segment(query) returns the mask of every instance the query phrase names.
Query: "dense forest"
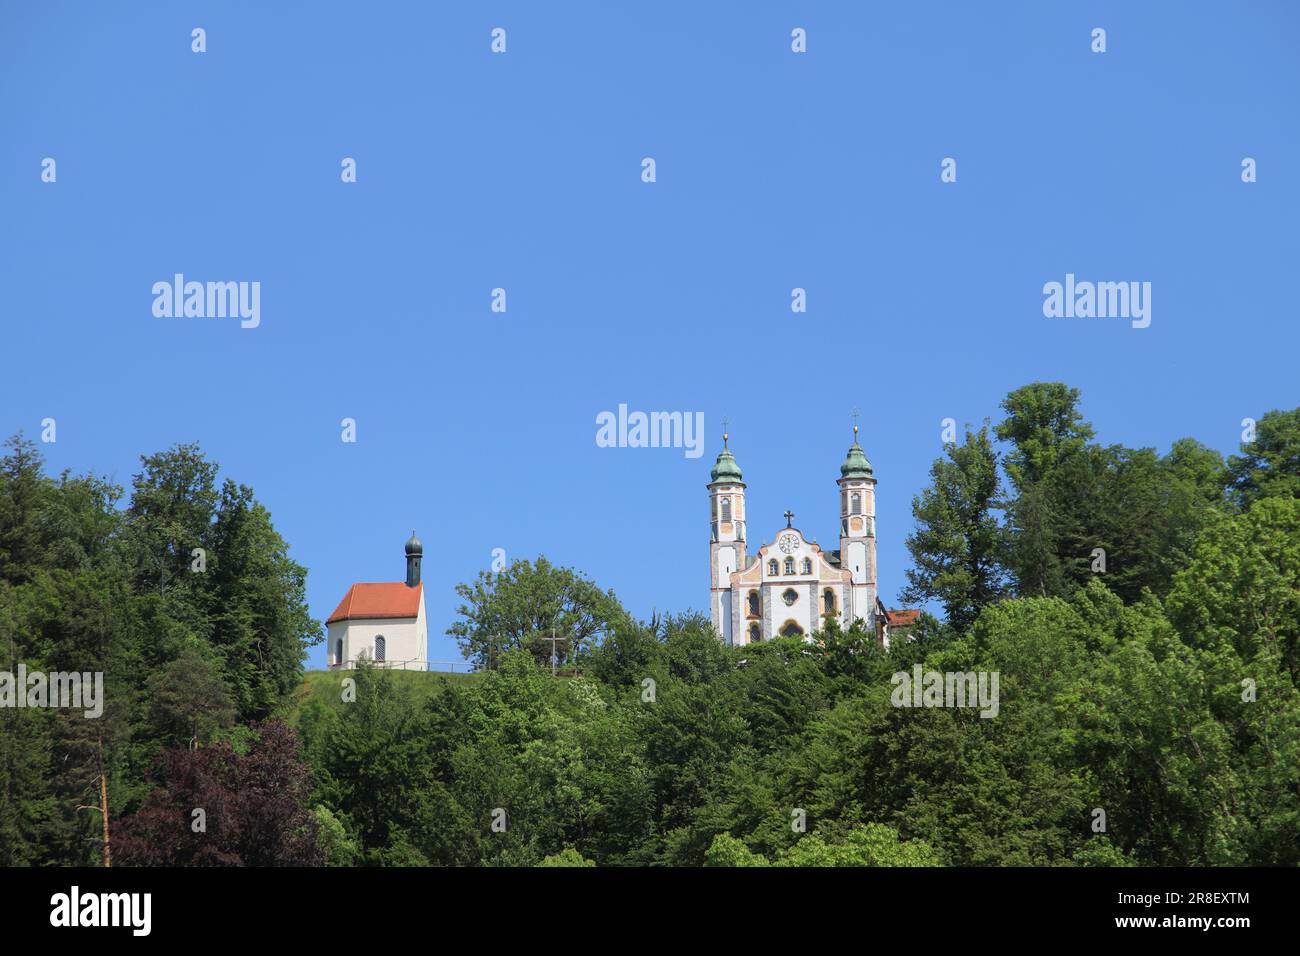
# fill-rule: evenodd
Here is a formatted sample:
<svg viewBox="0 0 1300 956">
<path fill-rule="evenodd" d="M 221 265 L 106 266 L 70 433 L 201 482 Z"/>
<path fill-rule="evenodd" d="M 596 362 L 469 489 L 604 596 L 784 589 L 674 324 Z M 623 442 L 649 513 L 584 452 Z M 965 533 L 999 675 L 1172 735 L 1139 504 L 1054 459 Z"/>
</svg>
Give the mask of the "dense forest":
<svg viewBox="0 0 1300 956">
<path fill-rule="evenodd" d="M 233 865 L 1298 865 L 1300 850 L 1300 410 L 1270 412 L 1244 426 L 1240 453 L 1227 458 L 1189 438 L 1165 452 L 1099 444 L 1073 388 L 1038 382 L 1009 393 L 998 414 L 946 446 L 914 504 L 907 586 L 899 598 L 937 609 L 886 649 L 858 627 L 727 649 L 699 613 L 636 619 L 591 578 L 538 557 L 460 585 L 460 618 L 447 628 L 478 668 L 470 675 L 396 673 L 373 668 L 305 676 L 302 662 L 323 631 L 305 608 L 304 575 L 260 503 L 189 444 L 145 458 L 129 492 L 95 476 L 47 475 L 36 445 L 17 435 L 0 461 L 0 670 L 102 671 L 107 699 L 101 718 L 48 708 L 0 707 L 0 865 Z M 891 677 L 919 665 L 940 672 L 998 672 L 1001 704 L 992 720 L 969 708 L 894 706 Z"/>
</svg>

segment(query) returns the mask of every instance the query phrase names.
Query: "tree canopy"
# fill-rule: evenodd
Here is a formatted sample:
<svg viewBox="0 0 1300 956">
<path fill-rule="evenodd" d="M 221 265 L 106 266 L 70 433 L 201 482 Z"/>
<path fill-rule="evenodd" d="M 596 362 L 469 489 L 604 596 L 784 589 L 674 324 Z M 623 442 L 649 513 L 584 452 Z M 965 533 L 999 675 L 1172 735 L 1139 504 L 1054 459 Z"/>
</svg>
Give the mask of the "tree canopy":
<svg viewBox="0 0 1300 956">
<path fill-rule="evenodd" d="M 1300 857 L 1300 411 L 1268 413 L 1229 460 L 1189 437 L 1163 451 L 1097 443 L 1078 392 L 1060 383 L 1033 383 L 1007 396 L 1002 423 L 971 428 L 944 449 L 914 503 L 906 600 L 924 601 L 936 611 L 886 647 L 862 624 L 739 647 L 724 647 L 707 616 L 688 610 L 639 620 L 591 578 L 538 557 L 459 585 L 460 615 L 448 628 L 477 669 L 470 675 L 413 674 L 362 667 L 303 677 L 304 651 L 321 636 L 303 600 L 305 576 L 250 489 L 227 479 L 192 445 L 145 457 L 129 493 L 98 477 L 46 476 L 35 445 L 12 438 L 0 470 L 0 666 L 104 672 L 108 703 L 97 721 L 40 709 L 0 708 L 0 864 L 87 864 L 100 861 L 105 809 L 117 864 L 246 864 L 575 866 L 1298 865 Z M 998 707 L 898 706 L 896 678 L 916 674 L 998 676 Z"/>
</svg>

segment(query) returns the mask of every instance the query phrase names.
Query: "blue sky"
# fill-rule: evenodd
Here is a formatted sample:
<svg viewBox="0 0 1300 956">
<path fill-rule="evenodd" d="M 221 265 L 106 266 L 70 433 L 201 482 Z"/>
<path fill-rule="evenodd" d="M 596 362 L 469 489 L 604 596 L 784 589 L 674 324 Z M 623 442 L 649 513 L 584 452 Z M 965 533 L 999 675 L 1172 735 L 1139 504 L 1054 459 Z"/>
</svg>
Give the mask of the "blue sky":
<svg viewBox="0 0 1300 956">
<path fill-rule="evenodd" d="M 222 2 L 101 4 L 45 1 L 0 7 L 0 272 L 6 303 L 0 430 L 38 436 L 43 417 L 58 420 L 58 443 L 44 446 L 52 470 L 97 471 L 128 485 L 141 454 L 193 440 L 264 502 L 308 574 L 311 611 L 323 620 L 353 580 L 400 580 L 403 542 L 413 526 L 423 539 L 432 658 L 460 659 L 444 632 L 458 604 L 453 587 L 489 565 L 494 547 L 514 558 L 543 555 L 592 575 L 637 614 L 708 607 L 707 480 L 725 415 L 749 487 L 750 549 L 773 536 L 787 507 L 805 533 L 835 548 L 836 484 L 855 405 L 878 480 L 879 578 L 888 604 L 903 586 L 911 504 L 940 448 L 940 420 L 979 423 L 1011 389 L 1037 379 L 1075 385 L 1102 441 L 1161 448 L 1187 434 L 1229 453 L 1246 417 L 1297 404 L 1295 280 L 1300 12 L 1294 3 L 426 3 Z M 234 319 L 154 318 L 150 287 L 180 271 L 190 279 L 260 281 L 261 327 L 242 330 Z M 1081 279 L 1152 282 L 1152 322 L 1044 317 L 1042 285 L 1072 272 Z M 597 448 L 595 416 L 618 408 L 705 413 L 706 451 Z M 340 183 L 341 158 L 357 159 L 358 183 Z M 507 30 L 507 53 L 489 52 L 491 28 Z M 942 158 L 957 159 L 958 182 L 939 182 Z M 807 29 L 808 53 L 790 52 L 792 28 Z M 790 312 L 791 288 L 807 289 L 807 313 Z M 1242 158 L 1258 160 L 1258 183 L 1241 182 Z M 489 311 L 492 288 L 506 288 L 508 312 Z M 342 418 L 357 419 L 358 442 L 340 441 Z M 190 52 L 192 28 L 207 30 L 207 53 Z M 42 158 L 57 160 L 57 183 L 40 182 Z M 1091 53 L 1090 32 L 1107 29 L 1107 53 Z M 640 181 L 645 156 L 657 160 L 657 183 Z"/>
</svg>

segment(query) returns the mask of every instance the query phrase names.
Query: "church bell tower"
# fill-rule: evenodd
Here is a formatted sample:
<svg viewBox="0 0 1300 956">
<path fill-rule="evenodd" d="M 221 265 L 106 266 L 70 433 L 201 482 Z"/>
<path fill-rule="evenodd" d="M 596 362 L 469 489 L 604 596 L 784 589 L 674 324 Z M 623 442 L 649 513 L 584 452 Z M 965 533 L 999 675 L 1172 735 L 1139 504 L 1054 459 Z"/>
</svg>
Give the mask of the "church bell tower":
<svg viewBox="0 0 1300 956">
<path fill-rule="evenodd" d="M 735 642 L 731 585 L 731 573 L 744 567 L 746 555 L 746 534 L 745 487 L 740 469 L 727 444 L 730 436 L 724 431 L 724 445 L 711 472 L 711 481 L 709 485 L 711 537 L 710 549 L 711 569 L 711 616 L 714 627 L 728 645 Z"/>
<path fill-rule="evenodd" d="M 841 476 L 839 480 L 841 524 L 840 535 L 840 567 L 849 572 L 851 579 L 844 609 L 844 625 L 848 626 L 858 617 L 874 632 L 877 598 L 875 517 L 874 491 L 876 483 L 871 465 L 858 441 L 858 427 L 855 423 L 853 427 L 854 440 L 841 467 Z"/>
</svg>

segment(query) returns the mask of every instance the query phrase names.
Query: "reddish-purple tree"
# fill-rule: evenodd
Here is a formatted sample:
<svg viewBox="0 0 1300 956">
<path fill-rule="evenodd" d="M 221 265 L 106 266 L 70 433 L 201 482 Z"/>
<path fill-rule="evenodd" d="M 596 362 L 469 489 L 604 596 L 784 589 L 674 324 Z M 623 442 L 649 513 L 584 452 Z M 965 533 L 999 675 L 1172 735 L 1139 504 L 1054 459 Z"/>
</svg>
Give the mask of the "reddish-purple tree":
<svg viewBox="0 0 1300 956">
<path fill-rule="evenodd" d="M 320 865 L 323 861 L 315 820 L 308 804 L 311 790 L 310 772 L 300 759 L 297 733 L 280 719 L 260 724 L 247 753 L 240 755 L 226 742 L 194 750 L 173 747 L 162 754 L 154 768 L 160 785 L 150 793 L 137 813 L 120 822 L 113 836 L 114 861 L 127 865 L 158 866 L 289 866 Z M 202 810 L 203 828 L 197 828 L 197 810 Z"/>
</svg>

